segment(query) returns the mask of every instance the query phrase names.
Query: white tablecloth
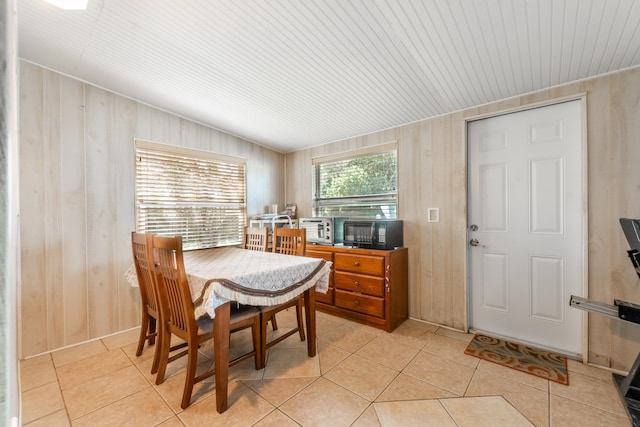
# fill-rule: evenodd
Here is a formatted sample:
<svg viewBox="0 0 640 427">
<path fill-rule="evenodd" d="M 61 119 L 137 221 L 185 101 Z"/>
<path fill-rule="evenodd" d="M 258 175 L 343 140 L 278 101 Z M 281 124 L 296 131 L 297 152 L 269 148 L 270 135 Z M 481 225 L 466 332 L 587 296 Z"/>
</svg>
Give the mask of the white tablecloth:
<svg viewBox="0 0 640 427">
<path fill-rule="evenodd" d="M 293 299 L 315 285 L 318 292 L 327 293 L 331 263 L 320 259 L 246 250 L 233 247 L 218 248 L 183 252 L 185 267 L 194 304 L 196 318 L 206 314 L 213 318 L 216 307 L 228 301 L 236 301 L 241 304 L 256 305 L 277 305 Z M 137 286 L 138 282 L 134 266 L 127 270 L 126 277 L 130 284 Z"/>
</svg>

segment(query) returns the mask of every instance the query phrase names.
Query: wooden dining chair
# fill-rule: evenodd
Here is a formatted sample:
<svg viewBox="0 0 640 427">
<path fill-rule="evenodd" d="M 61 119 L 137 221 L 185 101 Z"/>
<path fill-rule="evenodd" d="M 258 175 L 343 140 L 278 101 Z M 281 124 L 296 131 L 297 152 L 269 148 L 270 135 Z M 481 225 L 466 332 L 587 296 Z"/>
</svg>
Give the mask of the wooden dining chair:
<svg viewBox="0 0 640 427">
<path fill-rule="evenodd" d="M 153 256 L 152 247 L 153 235 L 140 233 L 132 232 L 131 237 L 134 262 L 137 275 L 141 297 L 142 313 L 141 327 L 136 354 L 137 357 L 141 356 L 146 340 L 151 345 L 155 345 L 153 362 L 152 363 L 151 373 L 155 374 L 158 370 L 162 336 L 161 331 L 165 324 L 163 320 L 160 305 L 158 287 L 153 268 Z M 186 343 L 180 343 L 170 347 L 169 351 L 174 352 L 179 349 L 186 347 Z"/>
<path fill-rule="evenodd" d="M 303 313 L 303 303 L 302 295 L 286 303 L 274 306 L 260 306 L 261 313 L 260 318 L 262 342 L 262 346 L 260 354 L 261 360 L 261 366 L 264 366 L 266 361 L 266 350 L 297 332 L 299 333 L 301 341 L 305 341 L 304 324 L 302 319 Z M 280 228 L 274 228 L 273 235 L 273 252 L 283 254 L 290 255 L 305 256 L 306 250 L 306 229 Z M 277 324 L 275 318 L 276 313 L 291 307 L 296 307 L 297 327 L 294 328 L 272 340 L 267 342 L 266 338 L 268 321 L 271 321 L 273 329 L 277 330 Z"/>
<path fill-rule="evenodd" d="M 152 273 L 153 259 L 151 255 L 152 235 L 132 232 L 131 237 L 134 264 L 137 274 L 141 301 L 142 315 L 140 332 L 136 354 L 137 357 L 141 356 L 146 341 L 151 345 L 156 344 L 156 338 L 159 338 L 158 330 L 161 324 L 160 311 L 156 287 Z M 157 369 L 160 343 L 154 347 L 154 357 L 152 367 L 152 373 L 155 373 Z"/>
<path fill-rule="evenodd" d="M 247 227 L 245 230 L 244 249 L 259 251 L 267 251 L 268 247 L 268 227 Z"/>
<path fill-rule="evenodd" d="M 245 230 L 244 246 L 242 247 L 245 249 L 257 251 L 261 251 L 266 252 L 268 249 L 268 244 L 269 232 L 267 227 L 247 227 Z M 277 330 L 278 328 L 275 313 L 269 319 L 272 323 L 272 329 Z"/>
<path fill-rule="evenodd" d="M 154 236 L 152 243 L 154 262 L 154 272 L 158 285 L 158 293 L 161 313 L 167 319 L 166 328 L 161 329 L 159 364 L 156 385 L 163 382 L 167 364 L 186 353 L 188 358 L 184 388 L 181 406 L 185 410 L 190 404 L 193 385 L 216 374 L 214 368 L 196 377 L 196 371 L 198 360 L 198 349 L 201 344 L 213 338 L 213 320 L 208 317 L 195 318 L 194 306 L 184 266 L 181 236 L 165 237 Z M 260 352 L 261 348 L 260 329 L 260 312 L 256 307 L 244 306 L 240 308 L 232 308 L 230 318 L 230 332 L 252 327 L 253 350 L 229 361 L 229 367 L 254 356 L 256 370 L 261 368 Z M 187 342 L 187 351 L 169 358 L 169 344 L 172 334 Z"/>
</svg>

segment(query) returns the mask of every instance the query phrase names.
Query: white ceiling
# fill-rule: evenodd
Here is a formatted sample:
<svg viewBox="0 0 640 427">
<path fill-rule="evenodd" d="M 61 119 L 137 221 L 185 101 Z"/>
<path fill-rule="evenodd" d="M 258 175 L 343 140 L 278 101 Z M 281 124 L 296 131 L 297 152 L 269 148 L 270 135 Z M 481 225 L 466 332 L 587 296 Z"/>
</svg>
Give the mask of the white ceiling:
<svg viewBox="0 0 640 427">
<path fill-rule="evenodd" d="M 87 11 L 63 11 L 38 0 L 18 0 L 19 57 L 104 88 L 284 152 L 331 142 L 388 128 L 592 76 L 640 65 L 640 0 L 190 0 L 89 0 Z"/>
</svg>

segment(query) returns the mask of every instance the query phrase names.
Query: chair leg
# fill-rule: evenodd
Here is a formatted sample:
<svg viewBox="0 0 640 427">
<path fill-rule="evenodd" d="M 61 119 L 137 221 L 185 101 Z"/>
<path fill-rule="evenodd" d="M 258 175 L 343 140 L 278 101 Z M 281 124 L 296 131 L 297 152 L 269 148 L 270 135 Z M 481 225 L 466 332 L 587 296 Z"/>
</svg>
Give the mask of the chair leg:
<svg viewBox="0 0 640 427">
<path fill-rule="evenodd" d="M 185 382 L 181 406 L 182 409 L 186 409 L 190 405 L 192 392 L 195 381 L 197 364 L 198 358 L 198 344 L 195 342 L 190 342 L 188 350 L 188 361 L 187 365 Z"/>
<path fill-rule="evenodd" d="M 155 348 L 154 358 L 152 365 L 151 373 L 156 374 L 160 368 L 161 359 L 165 366 L 165 369 L 169 362 L 170 363 L 189 353 L 188 350 L 170 356 L 171 353 L 182 348 L 187 347 L 188 343 L 184 342 L 171 346 L 171 333 L 164 334 L 162 330 L 168 327 L 159 323 L 159 330 L 157 334 L 157 342 Z M 164 348 L 168 348 L 163 359 L 162 352 Z M 159 384 L 163 382 L 164 376 L 163 376 Z M 165 347 L 165 340 L 169 341 Z"/>
<path fill-rule="evenodd" d="M 163 383 L 169 356 L 171 338 L 171 334 L 168 328 L 164 327 L 161 327 L 159 332 L 162 334 L 158 344 L 160 347 L 160 351 L 158 356 L 156 381 L 156 385 L 159 385 Z"/>
<path fill-rule="evenodd" d="M 147 335 L 150 321 L 150 317 L 143 307 L 142 313 L 141 326 L 136 355 L 138 357 L 141 355 L 144 347 L 144 345 L 147 339 Z"/>
<path fill-rule="evenodd" d="M 263 363 L 264 357 L 262 354 L 263 348 L 262 344 L 261 325 L 261 316 L 256 316 L 253 324 L 251 328 L 252 330 L 253 345 L 255 353 L 254 357 L 255 365 L 255 369 L 259 370 L 265 367 Z"/>
<path fill-rule="evenodd" d="M 156 340 L 156 335 L 157 322 L 155 318 L 150 316 L 149 319 L 149 333 L 148 331 L 149 339 L 149 345 L 154 345 Z"/>
<path fill-rule="evenodd" d="M 267 326 L 269 318 L 260 313 L 260 323 L 261 327 L 260 336 L 260 369 L 264 367 L 266 363 L 266 356 L 267 334 Z"/>
<path fill-rule="evenodd" d="M 303 302 L 302 298 L 298 298 L 298 301 L 296 307 L 296 313 L 299 332 L 300 337 L 301 341 L 305 341 L 306 337 L 305 336 L 304 328 L 303 315 Z"/>
<path fill-rule="evenodd" d="M 272 324 L 272 328 L 274 331 L 278 329 L 278 327 L 276 319 L 276 315 L 274 313 L 270 318 Z"/>
<path fill-rule="evenodd" d="M 157 341 L 155 345 L 154 358 L 152 363 L 151 374 L 157 374 L 159 367 L 159 363 L 161 359 L 161 354 L 163 347 L 163 335 L 164 333 L 162 325 L 157 321 Z M 168 357 L 168 351 L 167 353 L 167 359 Z M 170 336 L 169 339 L 170 341 Z"/>
</svg>

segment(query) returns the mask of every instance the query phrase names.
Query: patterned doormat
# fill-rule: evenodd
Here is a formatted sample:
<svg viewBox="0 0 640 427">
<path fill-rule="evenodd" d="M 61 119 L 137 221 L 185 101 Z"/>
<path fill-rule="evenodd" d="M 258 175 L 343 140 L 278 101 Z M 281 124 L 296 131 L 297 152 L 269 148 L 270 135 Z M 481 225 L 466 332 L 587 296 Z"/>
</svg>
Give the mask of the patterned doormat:
<svg viewBox="0 0 640 427">
<path fill-rule="evenodd" d="M 566 356 L 527 346 L 480 334 L 476 334 L 465 350 L 465 354 L 473 356 L 548 380 L 568 386 L 569 382 Z"/>
</svg>

